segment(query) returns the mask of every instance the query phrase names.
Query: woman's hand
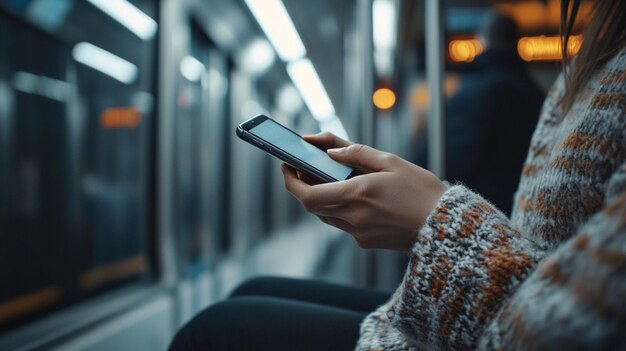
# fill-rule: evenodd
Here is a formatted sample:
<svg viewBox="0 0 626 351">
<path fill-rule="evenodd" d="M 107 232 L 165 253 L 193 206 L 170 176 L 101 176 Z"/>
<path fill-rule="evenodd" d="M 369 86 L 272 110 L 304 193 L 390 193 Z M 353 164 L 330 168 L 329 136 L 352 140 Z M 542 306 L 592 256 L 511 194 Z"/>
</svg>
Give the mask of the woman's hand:
<svg viewBox="0 0 626 351">
<path fill-rule="evenodd" d="M 311 185 L 297 171 L 283 163 L 282 167 L 286 187 L 303 205 L 308 211 L 317 215 L 325 222 L 351 234 L 362 248 L 380 248 L 406 250 L 411 248 L 421 227 L 441 196 L 446 191 L 446 186 L 430 172 L 402 159 L 398 156 L 358 144 L 352 144 L 329 133 L 304 137 L 308 141 L 326 150 L 330 157 L 339 162 L 360 170 L 363 174 L 345 181 Z"/>
</svg>

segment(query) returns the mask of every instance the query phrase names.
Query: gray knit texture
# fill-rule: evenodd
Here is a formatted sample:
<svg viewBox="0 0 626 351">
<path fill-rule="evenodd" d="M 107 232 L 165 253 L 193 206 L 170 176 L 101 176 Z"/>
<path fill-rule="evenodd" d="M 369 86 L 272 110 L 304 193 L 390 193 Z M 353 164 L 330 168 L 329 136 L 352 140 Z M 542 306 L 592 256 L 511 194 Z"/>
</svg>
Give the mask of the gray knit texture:
<svg viewBox="0 0 626 351">
<path fill-rule="evenodd" d="M 525 163 L 512 214 L 509 218 L 480 196 L 461 185 L 452 186 L 444 194 L 419 233 L 403 280 L 391 299 L 363 320 L 357 350 L 395 350 L 504 349 L 508 350 L 565 349 L 626 349 L 626 48 L 622 50 L 594 75 L 569 111 L 563 113 L 558 104 L 564 90 L 563 76 L 558 78 L 546 99 Z"/>
</svg>

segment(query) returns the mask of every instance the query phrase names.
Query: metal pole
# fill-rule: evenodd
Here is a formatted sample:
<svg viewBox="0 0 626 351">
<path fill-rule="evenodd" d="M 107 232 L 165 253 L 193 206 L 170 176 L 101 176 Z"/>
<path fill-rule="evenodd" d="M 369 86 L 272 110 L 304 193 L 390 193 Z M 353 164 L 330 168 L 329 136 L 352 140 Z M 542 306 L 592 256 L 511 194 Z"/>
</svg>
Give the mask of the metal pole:
<svg viewBox="0 0 626 351">
<path fill-rule="evenodd" d="M 426 0 L 425 7 L 426 51 L 426 73 L 427 81 L 430 93 L 430 104 L 428 118 L 428 168 L 442 180 L 445 176 L 445 109 L 443 87 L 443 81 L 444 59 L 443 53 L 444 33 L 444 20 L 443 1 L 437 0 Z"/>
<path fill-rule="evenodd" d="M 159 92 L 158 106 L 159 112 L 157 129 L 158 151 L 157 170 L 159 175 L 157 179 L 158 195 L 157 222 L 158 246 L 161 270 L 161 280 L 164 285 L 172 288 L 176 283 L 178 272 L 176 262 L 173 207 L 174 200 L 173 177 L 175 118 L 176 111 L 175 100 L 171 97 L 176 96 L 175 82 L 178 80 L 177 73 L 172 67 L 177 67 L 183 41 L 178 36 L 183 9 L 178 0 L 166 0 L 161 3 L 160 11 L 162 20 L 160 37 Z"/>
<path fill-rule="evenodd" d="M 374 107 L 371 101 L 371 95 L 374 89 L 373 35 L 373 0 L 357 0 L 356 5 L 356 15 L 357 35 L 359 42 L 360 78 L 361 82 L 359 98 L 361 102 L 359 120 L 359 135 L 358 142 L 375 147 L 375 114 Z M 374 251 L 370 250 L 359 250 L 357 253 L 357 261 L 356 271 L 357 279 L 360 283 L 370 287 L 374 287 L 376 279 L 375 275 L 376 271 L 376 256 Z"/>
<path fill-rule="evenodd" d="M 358 34 L 360 41 L 361 74 L 362 83 L 361 90 L 362 106 L 359 143 L 375 146 L 375 114 L 374 107 L 371 101 L 371 96 L 374 90 L 374 73 L 373 50 L 373 27 L 372 0 L 359 0 L 357 3 L 357 16 Z"/>
</svg>

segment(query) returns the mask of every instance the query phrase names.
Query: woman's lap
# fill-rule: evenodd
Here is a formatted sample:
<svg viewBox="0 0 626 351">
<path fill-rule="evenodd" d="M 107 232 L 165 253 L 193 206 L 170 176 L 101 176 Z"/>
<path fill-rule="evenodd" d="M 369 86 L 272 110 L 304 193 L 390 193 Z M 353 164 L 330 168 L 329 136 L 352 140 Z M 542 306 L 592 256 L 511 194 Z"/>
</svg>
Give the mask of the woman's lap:
<svg viewBox="0 0 626 351">
<path fill-rule="evenodd" d="M 178 333 L 171 346 L 171 350 L 344 350 L 353 350 L 358 336 L 360 323 L 366 314 L 353 311 L 304 302 L 266 297 L 249 296 L 229 299 L 212 306 L 199 314 Z"/>
<path fill-rule="evenodd" d="M 243 283 L 231 293 L 230 297 L 243 296 L 269 296 L 307 302 L 353 310 L 354 311 L 368 313 L 384 303 L 389 299 L 390 294 L 375 290 L 341 285 L 313 280 L 273 277 L 263 277 L 251 279 Z"/>
<path fill-rule="evenodd" d="M 202 311 L 179 331 L 171 345 L 169 350 L 318 350 L 322 349 L 337 350 L 353 350 L 359 335 L 359 327 L 366 314 L 387 299 L 389 295 L 374 291 L 316 282 L 279 278 L 261 278 L 244 283 L 234 291 L 231 297 Z"/>
</svg>

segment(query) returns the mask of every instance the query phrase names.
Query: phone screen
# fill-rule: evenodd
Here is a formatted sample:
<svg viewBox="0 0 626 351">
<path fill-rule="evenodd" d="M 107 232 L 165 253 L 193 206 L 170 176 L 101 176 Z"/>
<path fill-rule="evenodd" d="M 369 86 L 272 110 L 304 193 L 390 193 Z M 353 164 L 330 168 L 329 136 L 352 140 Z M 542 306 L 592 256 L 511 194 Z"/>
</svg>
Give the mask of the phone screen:
<svg viewBox="0 0 626 351">
<path fill-rule="evenodd" d="M 323 151 L 302 139 L 300 136 L 270 119 L 268 119 L 249 130 L 249 132 L 282 150 L 338 180 L 345 180 L 352 173 L 353 169 L 347 166 L 341 164 L 333 160 Z"/>
</svg>

